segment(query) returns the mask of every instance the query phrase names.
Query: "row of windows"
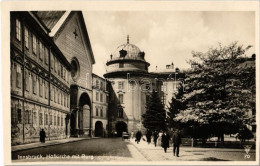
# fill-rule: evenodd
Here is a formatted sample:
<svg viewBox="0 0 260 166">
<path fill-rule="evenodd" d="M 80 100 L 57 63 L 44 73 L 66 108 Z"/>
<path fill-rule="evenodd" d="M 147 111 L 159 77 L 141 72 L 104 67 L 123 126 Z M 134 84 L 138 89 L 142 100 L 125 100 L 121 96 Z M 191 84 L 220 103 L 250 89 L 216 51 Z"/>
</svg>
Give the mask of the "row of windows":
<svg viewBox="0 0 260 166">
<path fill-rule="evenodd" d="M 22 117 L 22 110 L 20 109 L 15 110 L 17 111 L 13 110 L 12 111 L 12 123 L 21 124 L 21 123 L 26 124 L 33 124 L 37 125 L 37 119 L 40 126 L 41 125 L 50 125 L 59 126 L 63 126 L 64 121 L 63 117 L 62 119 L 59 115 L 56 116 L 55 114 L 54 116 L 52 115 L 40 113 L 38 113 L 38 118 L 37 116 L 37 112 L 35 112 L 31 110 L 25 110 Z M 44 118 L 43 116 L 44 114 Z"/>
<path fill-rule="evenodd" d="M 39 57 L 40 61 L 45 62 L 45 66 L 49 64 L 49 54 L 48 49 L 32 32 L 31 35 L 32 51 L 35 56 L 39 55 Z M 69 82 L 69 73 L 66 68 L 62 65 L 56 57 L 51 54 L 51 70 L 55 70 L 53 71 L 58 74 L 62 79 L 68 82 Z M 27 50 L 29 50 L 30 37 L 28 28 L 25 25 L 24 28 L 24 43 Z M 19 41 L 21 41 L 21 23 L 19 19 L 16 19 L 16 39 Z M 38 54 L 37 52 L 38 49 Z"/>
<path fill-rule="evenodd" d="M 48 49 L 43 43 L 40 39 L 37 38 L 35 34 L 29 32 L 29 30 L 25 25 L 24 27 L 24 44 L 26 49 L 29 50 L 30 48 L 30 43 L 31 43 L 32 51 L 35 56 L 39 55 L 39 58 L 41 62 L 45 61 L 45 65 L 48 65 L 49 61 L 48 57 L 49 57 Z M 20 20 L 16 18 L 16 39 L 19 41 L 21 41 L 21 24 Z M 31 33 L 31 37 L 30 39 L 30 35 Z M 31 39 L 31 42 L 30 41 Z"/>
<path fill-rule="evenodd" d="M 103 81 L 99 81 L 97 78 L 96 83 L 95 88 L 96 86 L 96 88 L 101 90 L 105 90 L 104 82 Z"/>
<path fill-rule="evenodd" d="M 55 101 L 53 102 L 56 103 L 60 104 L 65 107 L 69 108 L 69 95 L 53 85 L 51 85 L 51 101 Z"/>
<path fill-rule="evenodd" d="M 106 102 L 106 95 L 103 95 L 102 91 L 101 93 L 97 92 L 96 93 L 96 101 L 104 102 L 102 101 Z"/>
<path fill-rule="evenodd" d="M 51 71 L 53 71 L 58 74 L 58 76 L 67 82 L 69 82 L 69 73 L 68 71 L 59 61 L 52 53 L 51 56 Z"/>
<path fill-rule="evenodd" d="M 98 108 L 96 108 L 96 116 L 100 116 L 100 117 L 103 117 L 103 109 L 101 107 L 100 112 L 99 112 L 99 109 Z M 101 113 L 99 114 L 99 113 Z"/>
</svg>

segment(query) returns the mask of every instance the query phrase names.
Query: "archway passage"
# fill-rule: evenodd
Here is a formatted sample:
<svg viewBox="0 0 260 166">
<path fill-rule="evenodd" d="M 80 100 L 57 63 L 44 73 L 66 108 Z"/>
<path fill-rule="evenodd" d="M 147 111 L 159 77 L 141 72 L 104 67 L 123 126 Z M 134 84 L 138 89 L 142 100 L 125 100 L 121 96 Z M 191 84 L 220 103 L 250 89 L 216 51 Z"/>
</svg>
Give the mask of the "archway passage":
<svg viewBox="0 0 260 166">
<path fill-rule="evenodd" d="M 117 122 L 116 125 L 117 136 L 120 137 L 122 136 L 122 132 L 127 132 L 127 124 L 125 122 L 121 121 L 119 122 Z"/>
<path fill-rule="evenodd" d="M 88 94 L 86 93 L 82 93 L 79 100 L 79 110 L 80 114 L 79 115 L 79 134 L 82 135 L 91 135 L 91 112 L 90 114 L 91 106 L 91 102 Z"/>
<path fill-rule="evenodd" d="M 95 124 L 95 137 L 103 137 L 103 123 L 101 121 L 97 121 Z"/>
<path fill-rule="evenodd" d="M 75 110 L 71 113 L 70 120 L 70 132 L 71 136 L 75 136 L 76 134 L 76 123 Z"/>
</svg>

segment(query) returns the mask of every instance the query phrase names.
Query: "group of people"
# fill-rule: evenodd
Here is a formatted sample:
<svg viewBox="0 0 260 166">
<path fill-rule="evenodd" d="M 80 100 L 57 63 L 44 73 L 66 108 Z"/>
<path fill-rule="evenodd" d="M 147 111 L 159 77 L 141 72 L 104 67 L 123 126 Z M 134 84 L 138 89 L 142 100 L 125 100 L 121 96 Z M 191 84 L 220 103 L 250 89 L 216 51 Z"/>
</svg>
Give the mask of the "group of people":
<svg viewBox="0 0 260 166">
<path fill-rule="evenodd" d="M 159 146 L 163 147 L 165 153 L 168 151 L 166 150 L 170 147 L 170 143 L 172 140 L 173 146 L 173 155 L 179 157 L 179 149 L 181 142 L 181 140 L 180 131 L 178 130 L 172 134 L 172 137 L 168 132 L 164 131 L 160 131 L 160 132 L 155 131 L 153 132 L 149 130 L 147 130 L 146 135 L 146 140 L 148 144 L 150 144 L 153 138 L 154 147 Z M 135 143 L 136 141 L 138 145 L 142 137 L 142 135 L 141 131 L 138 131 L 135 136 Z M 133 132 L 131 132 L 131 138 L 133 138 Z"/>
</svg>

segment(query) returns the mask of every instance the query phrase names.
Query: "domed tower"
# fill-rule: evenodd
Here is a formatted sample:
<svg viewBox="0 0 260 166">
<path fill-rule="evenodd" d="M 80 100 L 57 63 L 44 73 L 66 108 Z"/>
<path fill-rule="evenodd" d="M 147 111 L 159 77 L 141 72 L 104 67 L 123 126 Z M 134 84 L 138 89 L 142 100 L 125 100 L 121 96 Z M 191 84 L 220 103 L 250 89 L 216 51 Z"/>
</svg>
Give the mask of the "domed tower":
<svg viewBox="0 0 260 166">
<path fill-rule="evenodd" d="M 110 96 L 109 107 L 108 111 L 109 125 L 109 130 L 113 131 L 117 131 L 119 137 L 123 131 L 129 132 L 133 131 L 135 132 L 138 130 L 145 130 L 142 125 L 142 116 L 145 112 L 145 107 L 147 95 L 149 90 L 151 90 L 146 84 L 151 84 L 152 80 L 153 80 L 150 73 L 148 73 L 148 68 L 150 64 L 145 60 L 145 53 L 139 49 L 136 45 L 129 43 L 129 36 L 127 36 L 127 42 L 119 46 L 114 53 L 110 55 L 110 59 L 106 63 L 107 69 L 106 67 L 107 73 L 103 76 L 111 83 Z"/>
</svg>

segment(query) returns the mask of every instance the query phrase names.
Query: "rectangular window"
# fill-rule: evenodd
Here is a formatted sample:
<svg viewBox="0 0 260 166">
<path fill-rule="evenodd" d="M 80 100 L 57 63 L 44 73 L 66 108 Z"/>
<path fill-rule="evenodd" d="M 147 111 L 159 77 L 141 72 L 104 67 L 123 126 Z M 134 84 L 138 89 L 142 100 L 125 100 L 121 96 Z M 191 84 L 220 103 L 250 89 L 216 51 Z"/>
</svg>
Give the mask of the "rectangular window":
<svg viewBox="0 0 260 166">
<path fill-rule="evenodd" d="M 66 94 L 64 94 L 64 107 L 67 107 L 67 103 Z"/>
<path fill-rule="evenodd" d="M 21 109 L 17 109 L 17 122 L 20 123 L 22 122 Z"/>
<path fill-rule="evenodd" d="M 120 90 L 124 89 L 124 82 L 122 81 L 118 81 L 118 89 L 122 89 Z"/>
<path fill-rule="evenodd" d="M 48 89 L 49 86 L 47 81 L 45 81 L 45 99 L 48 99 L 48 93 L 49 87 Z"/>
<path fill-rule="evenodd" d="M 100 93 L 100 102 L 103 102 L 103 95 L 104 94 Z"/>
<path fill-rule="evenodd" d="M 103 85 L 104 87 L 102 80 L 100 83 L 100 89 L 103 90 L 104 90 L 104 89 Z"/>
<path fill-rule="evenodd" d="M 21 88 L 21 67 L 18 63 L 17 65 L 16 72 L 16 84 L 17 88 Z"/>
<path fill-rule="evenodd" d="M 103 109 L 101 109 L 100 112 L 100 116 L 103 117 Z"/>
<path fill-rule="evenodd" d="M 61 90 L 61 105 L 64 105 L 63 100 L 63 94 Z"/>
<path fill-rule="evenodd" d="M 96 88 L 99 89 L 99 80 L 96 80 Z"/>
<path fill-rule="evenodd" d="M 39 113 L 39 125 L 43 125 L 43 118 L 42 113 Z"/>
<path fill-rule="evenodd" d="M 96 108 L 96 116 L 100 116 L 98 114 L 98 108 Z"/>
<path fill-rule="evenodd" d="M 47 47 L 44 47 L 44 60 L 46 65 L 48 65 L 49 61 L 48 63 L 49 59 L 48 51 Z"/>
<path fill-rule="evenodd" d="M 54 116 L 54 124 L 56 127 L 56 116 Z"/>
<path fill-rule="evenodd" d="M 67 98 L 67 108 L 69 108 L 69 103 L 70 105 L 69 100 L 69 95 Z"/>
<path fill-rule="evenodd" d="M 39 94 L 41 98 L 43 94 L 42 92 L 43 82 L 43 81 L 39 76 Z"/>
<path fill-rule="evenodd" d="M 33 93 L 36 94 L 36 84 L 37 80 L 36 79 L 36 75 L 33 74 L 32 77 L 33 83 L 32 87 L 33 89 Z"/>
<path fill-rule="evenodd" d="M 27 70 L 25 70 L 25 90 L 28 91 L 29 91 L 29 71 Z"/>
<path fill-rule="evenodd" d="M 48 125 L 48 114 L 45 114 L 45 119 L 44 117 L 45 123 L 45 125 Z"/>
<path fill-rule="evenodd" d="M 124 63 L 119 63 L 119 68 L 124 68 Z"/>
<path fill-rule="evenodd" d="M 49 115 L 49 122 L 51 126 L 52 124 L 52 115 Z"/>
<path fill-rule="evenodd" d="M 43 53 L 44 53 L 43 49 L 43 45 L 41 41 L 39 41 L 39 57 L 42 62 L 43 60 Z"/>
<path fill-rule="evenodd" d="M 123 94 L 119 94 L 119 103 L 122 104 L 124 103 L 123 98 Z"/>
<path fill-rule="evenodd" d="M 20 20 L 16 18 L 16 39 L 19 41 L 21 41 L 21 24 Z"/>
<path fill-rule="evenodd" d="M 54 58 L 52 52 L 50 56 L 51 60 L 51 69 L 55 68 L 54 67 Z"/>
<path fill-rule="evenodd" d="M 59 61 L 57 61 L 58 73 L 59 77 L 61 75 L 60 73 L 61 67 L 61 63 L 60 65 Z"/>
<path fill-rule="evenodd" d="M 61 126 L 63 126 L 63 118 L 61 116 L 60 120 L 61 118 Z"/>
<path fill-rule="evenodd" d="M 28 119 L 27 117 L 28 121 L 28 124 L 32 124 L 32 111 L 31 110 L 27 110 Z"/>
<path fill-rule="evenodd" d="M 55 73 L 57 70 L 57 65 L 56 58 L 57 57 L 53 56 L 54 60 L 54 69 Z"/>
<path fill-rule="evenodd" d="M 33 33 L 32 38 L 33 42 L 32 43 L 33 52 L 36 56 L 37 50 L 37 45 L 36 47 L 37 44 L 36 37 Z"/>
<path fill-rule="evenodd" d="M 53 85 L 50 85 L 51 91 L 50 89 L 51 97 L 51 101 L 55 100 L 54 99 L 54 96 Z"/>
<path fill-rule="evenodd" d="M 53 88 L 54 96 L 54 101 L 56 104 L 57 94 L 57 90 L 55 86 L 53 86 L 54 90 Z"/>
<path fill-rule="evenodd" d="M 68 70 L 64 69 L 64 80 L 67 81 L 67 71 Z"/>
<path fill-rule="evenodd" d="M 25 46 L 28 50 L 29 46 L 29 32 L 27 27 L 25 25 L 24 34 L 24 38 Z"/>
<path fill-rule="evenodd" d="M 63 70 L 63 66 L 61 64 L 61 78 L 63 78 L 63 73 L 64 75 Z"/>
<path fill-rule="evenodd" d="M 57 126 L 61 125 L 60 124 L 60 117 L 58 115 L 57 120 Z"/>
<path fill-rule="evenodd" d="M 35 112 L 33 112 L 33 124 L 37 124 L 37 115 L 36 117 L 37 113 Z"/>
<path fill-rule="evenodd" d="M 96 101 L 99 101 L 99 94 L 100 93 L 96 92 Z"/>
</svg>

